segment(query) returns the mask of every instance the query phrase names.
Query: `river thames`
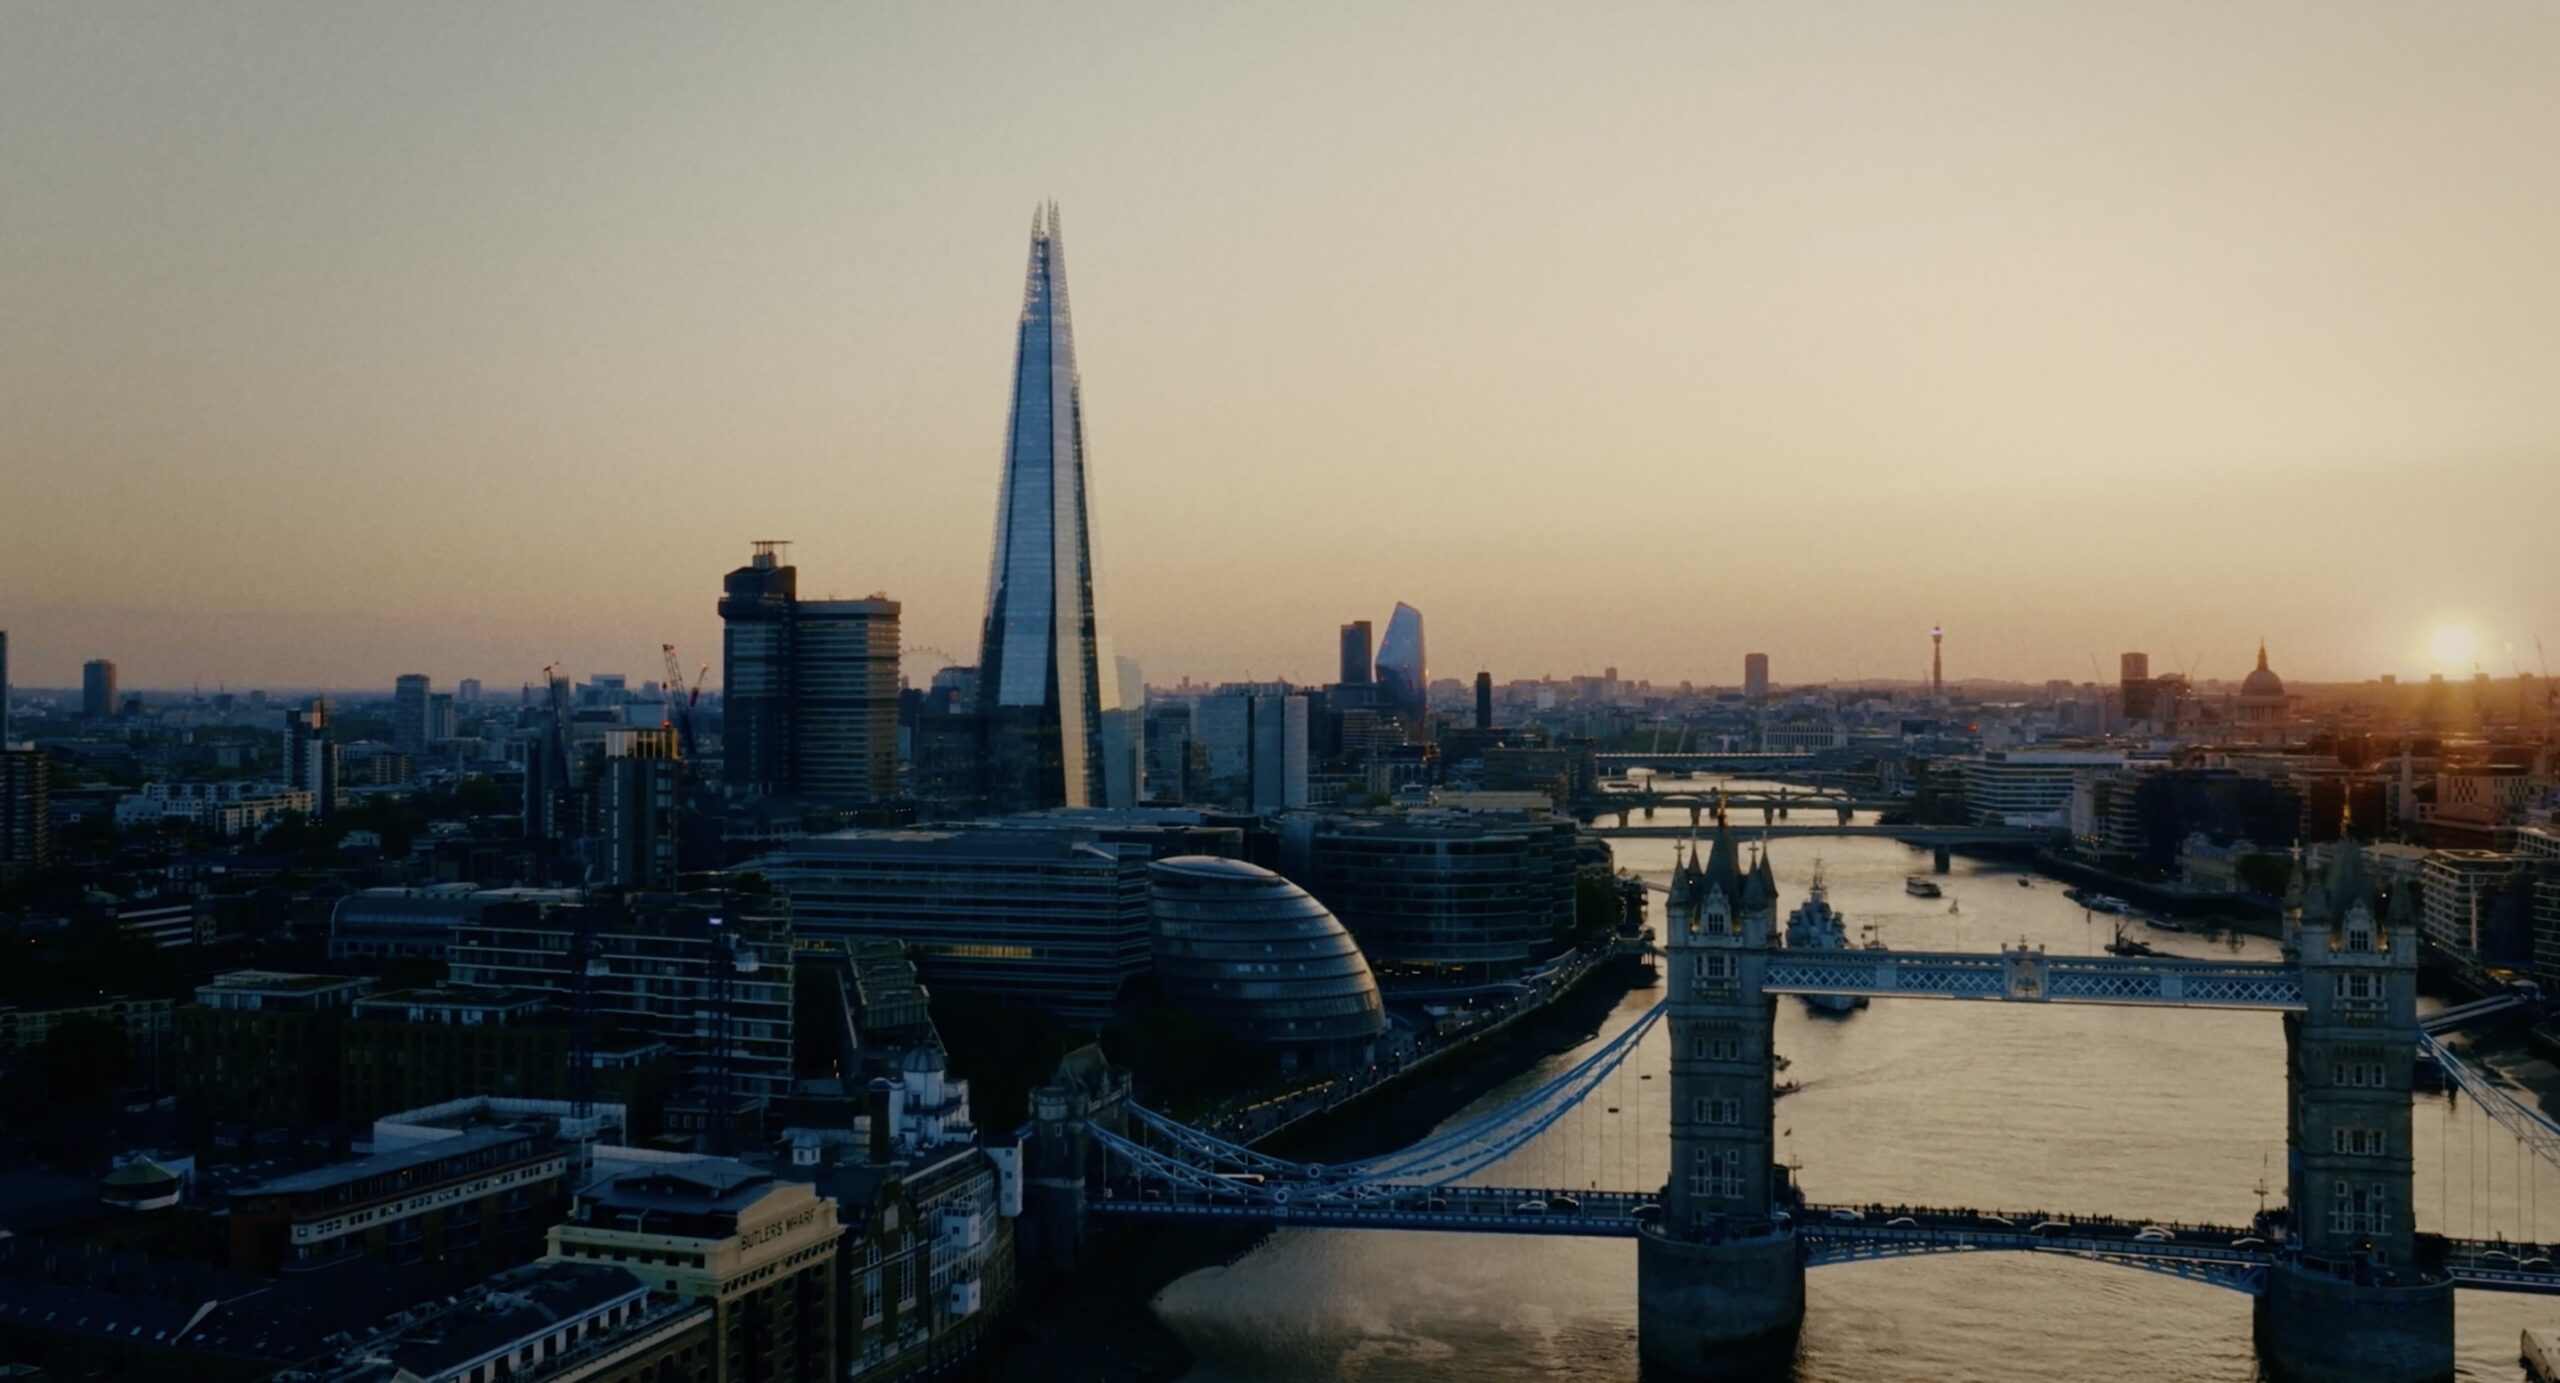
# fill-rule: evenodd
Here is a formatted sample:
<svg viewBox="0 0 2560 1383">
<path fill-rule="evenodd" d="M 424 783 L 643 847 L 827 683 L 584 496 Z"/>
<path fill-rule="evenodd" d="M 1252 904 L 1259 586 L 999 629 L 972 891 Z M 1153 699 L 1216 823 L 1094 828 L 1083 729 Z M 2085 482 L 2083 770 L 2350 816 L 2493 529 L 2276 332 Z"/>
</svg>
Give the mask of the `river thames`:
<svg viewBox="0 0 2560 1383">
<path fill-rule="evenodd" d="M 1777 1103 L 1778 1151 L 1815 1202 L 1960 1205 L 2240 1224 L 2258 1210 L 2261 1178 L 2281 1204 L 2284 1161 L 2283 1037 L 2276 1015 L 2212 1011 L 1884 1000 L 1844 1017 L 1817 1013 L 1793 997 L 1779 1001 L 1775 1042 L 1800 1088 Z M 1187 1274 L 1157 1295 L 1155 1310 L 1195 1356 L 1194 1382 L 1635 1379 L 1635 1249 L 1630 1241 L 1291 1229 L 1270 1236 L 1234 1264 Z M 1827 1266 L 1812 1272 L 1797 1378 L 1808 1383 L 2036 1383 L 2063 1378 L 2238 1382 L 2257 1378 L 2246 1295 L 2150 1273 L 2046 1255 L 1983 1254 Z M 1781 918 L 1799 904 L 1818 861 L 1854 938 L 1866 925 L 1894 949 L 1992 950 L 2024 940 L 2060 955 L 2098 953 L 2111 928 L 2064 897 L 2061 884 L 1995 863 L 1956 859 L 1939 901 L 1909 896 L 1905 876 L 1930 871 L 1930 857 L 1888 840 L 1798 839 L 1773 844 Z M 2547 1239 L 2560 1231 L 2560 1176 L 2533 1167 L 2468 1104 L 2421 1094 L 2414 1115 L 2420 1228 Z M 1657 1188 L 1665 1172 L 1666 1037 L 1657 1030 L 1601 1094 L 1477 1181 L 1515 1187 Z M 2560 1299 L 2462 1293 L 2458 1306 L 2461 1378 L 2514 1380 L 2519 1329 L 2560 1325 Z M 2166 932 L 2131 928 L 2165 954 L 2275 960 L 2278 946 L 2265 938 Z M 1615 841 L 1620 866 L 1667 879 L 1673 841 Z M 1575 1061 L 1567 1052 L 1490 1093 L 1451 1121 L 1498 1105 Z M 1656 988 L 1627 994 L 1602 1036 L 1637 1018 L 1662 995 Z"/>
</svg>

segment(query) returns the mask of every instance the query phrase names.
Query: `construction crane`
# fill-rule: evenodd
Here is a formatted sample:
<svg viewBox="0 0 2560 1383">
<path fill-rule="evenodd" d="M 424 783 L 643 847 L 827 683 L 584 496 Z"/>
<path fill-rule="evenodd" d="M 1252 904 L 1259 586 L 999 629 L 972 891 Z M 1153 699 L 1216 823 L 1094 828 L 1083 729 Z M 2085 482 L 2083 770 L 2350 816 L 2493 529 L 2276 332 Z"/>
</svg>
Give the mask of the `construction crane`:
<svg viewBox="0 0 2560 1383">
<path fill-rule="evenodd" d="M 701 664 L 689 688 L 683 675 L 675 644 L 662 644 L 670 715 L 679 733 L 683 758 L 690 763 L 697 758 L 697 744 L 694 726 L 694 712 L 708 668 L 708 662 Z"/>
</svg>

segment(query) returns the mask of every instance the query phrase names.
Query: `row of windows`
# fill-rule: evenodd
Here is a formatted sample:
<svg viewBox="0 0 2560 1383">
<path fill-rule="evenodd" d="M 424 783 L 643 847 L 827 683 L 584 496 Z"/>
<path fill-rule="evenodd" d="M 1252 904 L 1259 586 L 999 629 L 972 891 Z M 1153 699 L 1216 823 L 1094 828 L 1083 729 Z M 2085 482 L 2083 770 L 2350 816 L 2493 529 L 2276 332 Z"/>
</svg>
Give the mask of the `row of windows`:
<svg viewBox="0 0 2560 1383">
<path fill-rule="evenodd" d="M 2387 1064 L 2379 1062 L 2337 1062 L 2332 1064 L 2332 1085 L 2359 1088 L 2388 1088 Z"/>
<path fill-rule="evenodd" d="M 2345 1179 L 2334 1180 L 2330 1227 L 2333 1232 L 2344 1234 L 2384 1234 L 2390 1232 L 2392 1221 L 2388 1188 L 2384 1183 L 2373 1183 L 2361 1190 Z"/>
<path fill-rule="evenodd" d="M 1744 1152 L 1739 1149 L 1716 1150 L 1698 1149 L 1693 1154 L 1692 1168 L 1689 1177 L 1689 1191 L 1694 1196 L 1738 1199 L 1744 1195 Z"/>
<path fill-rule="evenodd" d="M 2333 1129 L 2333 1152 L 2360 1155 L 2382 1155 L 2386 1150 L 2386 1140 L 2381 1130 L 2339 1127 Z"/>
<path fill-rule="evenodd" d="M 1714 1125 L 1738 1125 L 1741 1121 L 1741 1102 L 1735 1099 L 1725 1098 L 1697 1097 L 1694 1102 L 1694 1119 L 1698 1122 Z"/>
<path fill-rule="evenodd" d="M 1690 1044 L 1692 1058 L 1716 1061 L 1739 1061 L 1743 1055 L 1743 1042 L 1738 1033 L 1729 1028 L 1700 1028 L 1692 1031 Z"/>
</svg>

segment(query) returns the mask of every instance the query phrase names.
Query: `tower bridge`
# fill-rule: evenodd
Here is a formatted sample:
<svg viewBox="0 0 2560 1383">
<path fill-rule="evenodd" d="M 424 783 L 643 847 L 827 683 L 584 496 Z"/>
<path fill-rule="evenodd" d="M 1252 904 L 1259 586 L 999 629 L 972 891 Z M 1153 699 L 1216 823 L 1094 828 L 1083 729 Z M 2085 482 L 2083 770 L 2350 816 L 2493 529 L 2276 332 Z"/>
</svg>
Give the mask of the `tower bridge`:
<svg viewBox="0 0 2560 1383">
<path fill-rule="evenodd" d="M 2272 1376 L 2312 1383 L 2434 1383 L 2451 1377 L 2456 1289 L 2560 1294 L 2560 1270 L 2512 1244 L 2417 1233 L 2412 1212 L 2410 1084 L 2422 1052 L 2539 1158 L 2560 1164 L 2560 1130 L 2422 1032 L 2415 1015 L 2416 926 L 2406 890 L 2378 903 L 2352 841 L 2289 908 L 2283 962 L 2053 956 L 2025 944 L 1993 953 L 1787 951 L 1776 940 L 1776 887 L 1765 856 L 1744 869 L 1729 826 L 1719 821 L 1712 848 L 1680 859 L 1669 891 L 1666 1000 L 1535 1091 L 1396 1151 L 1331 1167 L 1282 1159 L 1132 1105 L 1118 1127 L 1074 1125 L 1090 1154 L 1070 1190 L 1080 1214 L 1126 1220 L 1634 1239 L 1637 1251 L 1640 1354 L 1649 1371 L 1673 1377 L 1783 1377 L 1804 1317 L 1803 1273 L 1833 1263 L 1972 1252 L 2050 1253 L 2178 1276 L 2252 1294 L 2259 1351 Z M 2062 1212 L 1830 1205 L 1812 1200 L 1775 1156 L 1772 1032 L 1777 995 L 2218 1008 L 2278 1013 L 2286 1033 L 2288 1161 L 2283 1208 L 2244 1225 L 2165 1225 Z M 1670 1176 L 1659 1188 L 1597 1190 L 1478 1183 L 1593 1093 L 1657 1026 L 1668 1036 Z M 1057 1147 L 1068 1113 L 1041 1111 L 1041 1145 Z"/>
</svg>

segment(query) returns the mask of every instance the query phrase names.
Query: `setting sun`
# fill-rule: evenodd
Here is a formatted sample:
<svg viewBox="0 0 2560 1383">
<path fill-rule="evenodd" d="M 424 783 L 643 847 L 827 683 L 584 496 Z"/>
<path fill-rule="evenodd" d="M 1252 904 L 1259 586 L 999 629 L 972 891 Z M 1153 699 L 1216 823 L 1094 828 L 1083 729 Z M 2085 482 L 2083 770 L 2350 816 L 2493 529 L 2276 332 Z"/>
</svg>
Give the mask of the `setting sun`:
<svg viewBox="0 0 2560 1383">
<path fill-rule="evenodd" d="M 2434 628 L 2427 637 L 2428 655 L 2437 662 L 2454 665 L 2468 665 L 2474 660 L 2480 647 L 2476 632 L 2467 626 L 2458 624 L 2444 624 Z"/>
</svg>

